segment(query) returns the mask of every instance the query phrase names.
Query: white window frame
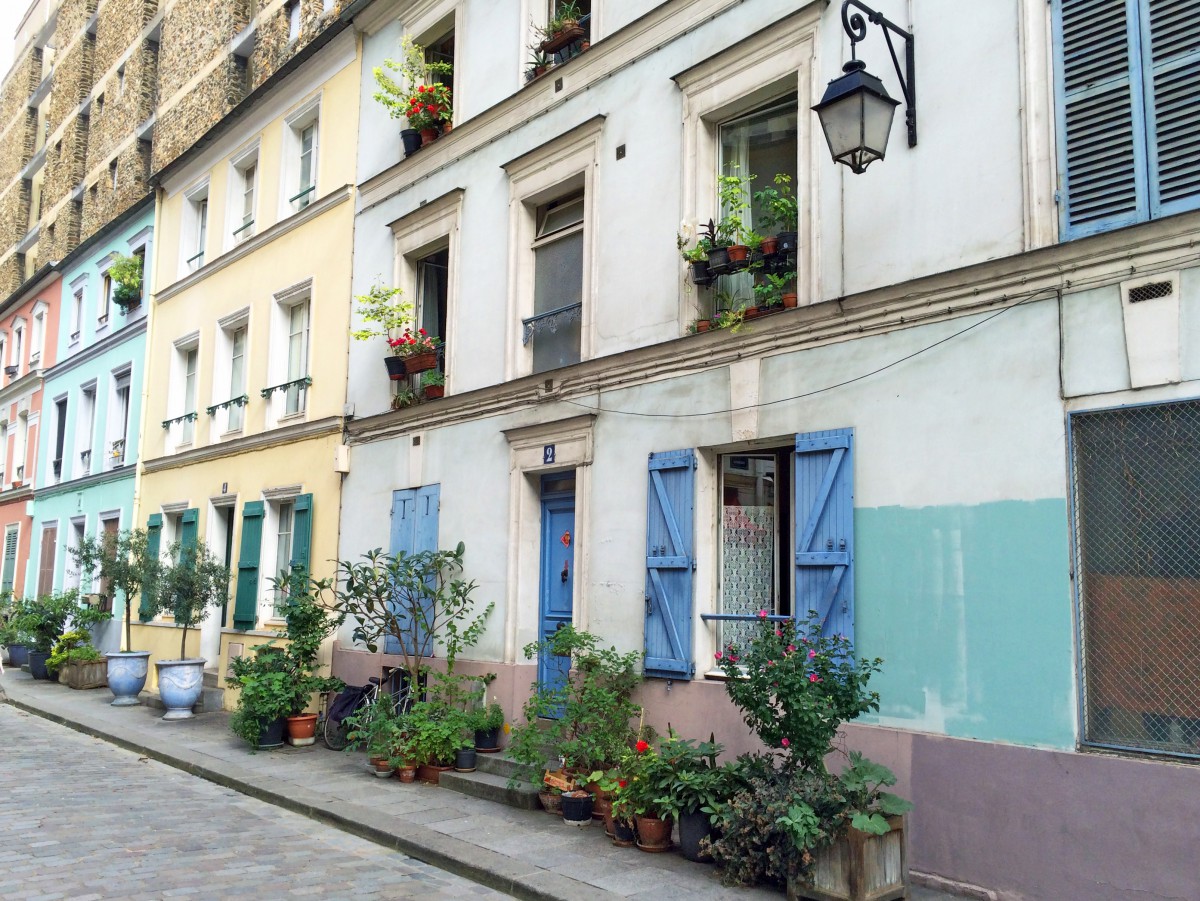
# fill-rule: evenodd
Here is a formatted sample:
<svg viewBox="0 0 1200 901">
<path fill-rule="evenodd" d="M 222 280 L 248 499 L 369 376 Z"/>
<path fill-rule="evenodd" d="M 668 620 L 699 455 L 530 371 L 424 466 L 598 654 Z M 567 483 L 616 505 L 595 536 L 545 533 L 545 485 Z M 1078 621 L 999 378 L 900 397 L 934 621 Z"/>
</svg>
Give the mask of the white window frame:
<svg viewBox="0 0 1200 901">
<path fill-rule="evenodd" d="M 67 562 L 64 581 L 64 588 L 68 590 L 82 588 L 82 573 L 80 568 L 74 564 L 74 556 L 70 550 L 80 547 L 80 538 L 86 538 L 87 530 L 87 516 L 77 516 L 70 519 L 66 543 L 66 558 Z"/>
<path fill-rule="evenodd" d="M 264 508 L 264 519 L 259 566 L 259 622 L 278 622 L 283 619 L 277 608 L 277 596 L 272 587 L 271 579 L 277 577 L 281 567 L 279 562 L 278 545 L 281 508 L 286 504 L 291 508 L 291 518 L 292 536 L 289 549 L 294 541 L 294 502 L 302 492 L 300 485 L 293 485 L 274 489 L 268 489 L 263 492 Z"/>
<path fill-rule="evenodd" d="M 82 333 L 83 323 L 83 313 L 86 302 L 86 292 L 89 280 L 89 275 L 84 273 L 69 284 L 71 302 L 68 339 L 68 346 L 73 348 L 79 344 Z"/>
<path fill-rule="evenodd" d="M 110 395 L 108 404 L 105 452 L 107 469 L 116 469 L 124 466 L 128 455 L 127 451 L 129 418 L 132 407 L 132 364 L 127 364 L 112 371 L 110 383 Z M 124 410 L 119 400 L 122 387 L 126 391 Z"/>
<path fill-rule="evenodd" d="M 0 367 L 7 366 L 7 359 L 8 335 L 7 331 L 0 330 Z M 0 381 L 2 381 L 2 376 L 0 376 Z"/>
<path fill-rule="evenodd" d="M 8 447 L 9 421 L 6 419 L 0 422 L 0 488 L 8 484 L 6 477 L 9 470 L 8 463 Z"/>
<path fill-rule="evenodd" d="M 144 315 L 147 307 L 147 300 L 150 294 L 151 274 L 149 268 L 152 264 L 153 232 L 153 226 L 147 226 L 128 239 L 127 243 L 128 253 L 133 256 L 141 252 L 143 263 L 142 286 L 142 302 L 137 305 L 124 311 L 124 315 L 127 321 L 138 315 Z"/>
<path fill-rule="evenodd" d="M 197 355 L 195 389 L 196 393 L 192 400 L 193 407 L 199 406 L 200 353 L 200 337 L 197 331 L 175 340 L 173 346 L 168 394 L 167 414 L 165 419 L 170 420 L 176 419 L 186 413 L 196 411 L 186 409 L 188 400 L 186 396 L 187 355 L 194 350 Z M 191 447 L 195 442 L 195 431 L 199 422 L 199 417 L 191 423 L 192 429 L 185 429 L 182 421 L 172 422 L 168 428 L 164 444 L 166 453 L 172 453 L 180 449 Z"/>
<path fill-rule="evenodd" d="M 467 109 L 460 91 L 464 81 L 459 76 L 459 60 L 463 59 L 462 52 L 464 35 L 462 26 L 464 3 L 460 0 L 427 0 L 416 4 L 404 16 L 406 31 L 416 37 L 416 42 L 424 49 L 452 32 L 455 39 L 455 65 L 451 74 L 452 116 L 451 124 L 457 126 L 463 120 L 459 110 Z M 519 21 L 527 21 L 526 17 Z"/>
<path fill-rule="evenodd" d="M 100 286 L 97 303 L 96 330 L 98 334 L 107 326 L 111 318 L 113 303 L 113 281 L 108 271 L 113 261 L 111 255 L 102 262 L 99 270 L 100 280 Z"/>
<path fill-rule="evenodd" d="M 213 381 L 212 396 L 214 405 L 233 399 L 235 390 L 232 379 L 234 336 L 238 330 L 245 330 L 246 336 L 243 353 L 241 394 L 249 394 L 249 365 L 250 353 L 249 332 L 250 312 L 248 306 L 219 320 L 214 351 Z M 240 435 L 245 428 L 246 408 L 227 407 L 216 411 L 210 419 L 214 424 L 210 431 L 210 440 L 214 442 L 232 436 Z M 242 421 L 240 425 L 234 420 L 233 412 L 236 408 L 240 411 Z"/>
<path fill-rule="evenodd" d="M 209 180 L 205 179 L 184 193 L 180 248 L 181 249 L 180 270 L 184 274 L 197 271 L 205 265 L 207 254 L 207 246 L 210 242 L 209 215 Z"/>
<path fill-rule="evenodd" d="M 698 223 L 717 216 L 717 182 L 720 152 L 719 135 L 721 124 L 779 97 L 795 92 L 801 112 L 797 125 L 797 180 L 792 187 L 799 200 L 798 222 L 797 285 L 801 305 L 822 298 L 813 219 L 816 208 L 818 169 L 814 155 L 813 116 L 803 114 L 807 98 L 813 98 L 813 70 L 816 63 L 816 36 L 823 7 L 811 4 L 800 12 L 674 77 L 683 95 L 683 229 L 695 236 Z M 680 274 L 678 312 L 681 330 L 696 318 L 697 293 Z"/>
<path fill-rule="evenodd" d="M 287 0 L 285 6 L 288 18 L 288 39 L 289 43 L 293 43 L 299 39 L 301 31 L 301 4 L 300 0 Z"/>
<path fill-rule="evenodd" d="M 310 206 L 319 197 L 320 185 L 320 168 L 321 95 L 317 95 L 285 118 L 283 161 L 281 168 L 281 178 L 279 218 L 283 219 Z M 311 166 L 312 189 L 302 197 L 297 196 L 302 189 L 300 181 L 302 144 L 302 133 L 310 125 L 314 126 Z"/>
<path fill-rule="evenodd" d="M 228 209 L 225 248 L 229 249 L 247 240 L 259 231 L 259 216 L 262 175 L 260 163 L 259 143 L 255 141 L 254 145 L 233 157 L 230 163 Z M 253 172 L 253 184 L 247 185 L 248 175 Z M 248 194 L 250 210 L 247 218 L 246 210 Z"/>
<path fill-rule="evenodd" d="M 458 307 L 458 288 L 457 265 L 459 250 L 462 208 L 464 193 L 461 189 L 455 189 L 391 224 L 394 237 L 394 248 L 396 264 L 394 284 L 402 289 L 402 297 L 412 298 L 416 304 L 420 297 L 418 265 L 421 259 L 443 248 L 449 249 L 449 270 L 447 274 L 447 335 L 438 336 L 445 342 L 443 350 L 447 394 L 453 393 L 455 375 L 452 363 L 455 358 L 455 343 L 458 330 L 455 325 Z M 420 322 L 420 309 L 414 308 L 415 321 Z"/>
<path fill-rule="evenodd" d="M 530 23 L 525 44 L 536 49 L 543 39 L 542 31 L 551 18 L 550 10 L 554 0 L 521 0 L 521 17 L 518 21 Z M 602 35 L 601 22 L 604 0 L 592 0 L 592 9 L 589 22 L 589 42 L 595 44 Z M 528 53 L 520 57 L 519 79 L 522 86 L 526 83 L 524 74 L 528 67 L 527 63 Z"/>
<path fill-rule="evenodd" d="M 505 375 L 508 380 L 531 374 L 533 365 L 533 345 L 522 344 L 523 320 L 533 315 L 535 261 L 534 244 L 537 226 L 537 208 L 543 204 L 582 190 L 584 202 L 580 361 L 592 358 L 596 315 L 594 299 L 594 251 L 597 232 L 595 194 L 603 120 L 597 118 L 504 165 L 510 181 L 509 276 L 507 311 L 509 338 L 506 344 Z"/>
<path fill-rule="evenodd" d="M 41 364 L 45 349 L 46 335 L 46 328 L 49 309 L 47 304 L 43 301 L 38 301 L 32 309 L 32 323 L 30 331 L 30 346 L 29 350 L 30 368 L 35 368 Z"/>
<path fill-rule="evenodd" d="M 69 431 L 71 406 L 69 394 L 64 393 L 52 399 L 51 403 L 54 411 L 54 418 L 53 427 L 48 439 L 48 461 L 50 465 L 49 484 L 58 484 L 68 478 L 68 474 L 71 454 L 70 449 Z M 63 432 L 63 443 L 61 456 L 56 458 L 54 454 L 57 449 L 57 437 L 60 426 Z M 54 463 L 57 459 L 59 464 L 58 473 L 54 473 Z M 63 413 L 59 412 L 61 403 Z"/>
<path fill-rule="evenodd" d="M 18 318 L 13 321 L 12 334 L 12 340 L 10 348 L 11 357 L 7 365 L 16 367 L 17 371 L 12 379 L 20 378 L 24 373 L 24 358 L 26 353 L 25 336 L 26 322 L 24 318 Z"/>
<path fill-rule="evenodd" d="M 77 427 L 71 462 L 72 478 L 80 478 L 92 473 L 96 415 L 96 407 L 98 400 L 97 381 L 93 379 L 80 386 L 80 397 L 79 414 L 76 418 Z"/>
<path fill-rule="evenodd" d="M 313 279 L 306 280 L 275 294 L 271 315 L 271 333 L 269 337 L 268 388 L 289 382 L 289 356 L 290 314 L 292 308 L 300 304 L 308 304 L 306 356 L 306 374 L 310 376 L 313 359 L 312 350 L 312 335 L 314 331 L 316 306 Z M 288 414 L 286 407 L 286 392 L 275 390 L 267 400 L 267 428 L 293 421 L 301 421 L 307 418 L 310 407 L 308 395 L 308 389 L 304 389 L 300 410 Z"/>
<path fill-rule="evenodd" d="M 13 469 L 12 473 L 13 483 L 20 481 L 24 484 L 32 482 L 28 468 L 29 433 L 30 427 L 30 412 L 26 410 L 20 410 L 17 415 L 17 431 L 14 439 L 13 452 Z"/>
</svg>

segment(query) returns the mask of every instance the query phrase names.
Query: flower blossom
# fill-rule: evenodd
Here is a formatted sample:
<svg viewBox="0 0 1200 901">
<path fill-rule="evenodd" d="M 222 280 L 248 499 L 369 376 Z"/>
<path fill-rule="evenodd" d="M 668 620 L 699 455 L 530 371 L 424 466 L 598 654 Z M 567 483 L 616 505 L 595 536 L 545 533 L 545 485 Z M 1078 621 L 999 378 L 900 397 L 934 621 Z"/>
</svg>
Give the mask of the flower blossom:
<svg viewBox="0 0 1200 901">
<path fill-rule="evenodd" d="M 781 746 L 784 748 L 788 748 L 790 744 L 789 738 L 784 737 L 781 741 Z"/>
<path fill-rule="evenodd" d="M 808 655 L 809 659 L 813 659 L 817 657 L 817 653 L 814 649 L 810 649 L 808 653 Z"/>
<path fill-rule="evenodd" d="M 757 614 L 760 619 L 765 619 L 769 615 L 765 609 L 761 609 Z"/>
<path fill-rule="evenodd" d="M 810 683 L 817 683 L 822 681 L 820 677 L 814 672 L 809 674 L 808 678 L 809 678 Z"/>
<path fill-rule="evenodd" d="M 639 739 L 635 746 L 637 753 L 643 753 L 650 749 L 650 745 L 645 741 Z"/>
</svg>

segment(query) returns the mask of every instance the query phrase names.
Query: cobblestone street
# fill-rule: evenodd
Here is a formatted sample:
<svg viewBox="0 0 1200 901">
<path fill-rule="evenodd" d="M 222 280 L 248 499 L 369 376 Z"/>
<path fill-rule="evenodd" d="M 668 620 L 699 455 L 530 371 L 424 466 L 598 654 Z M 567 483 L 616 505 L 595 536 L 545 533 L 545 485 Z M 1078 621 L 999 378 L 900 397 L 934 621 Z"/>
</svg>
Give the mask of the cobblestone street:
<svg viewBox="0 0 1200 901">
<path fill-rule="evenodd" d="M 506 896 L 377 845 L 12 708 L 0 704 L 0 897 L 8 901 L 117 899 L 208 898 L 419 898 L 426 899 L 499 898 Z"/>
</svg>

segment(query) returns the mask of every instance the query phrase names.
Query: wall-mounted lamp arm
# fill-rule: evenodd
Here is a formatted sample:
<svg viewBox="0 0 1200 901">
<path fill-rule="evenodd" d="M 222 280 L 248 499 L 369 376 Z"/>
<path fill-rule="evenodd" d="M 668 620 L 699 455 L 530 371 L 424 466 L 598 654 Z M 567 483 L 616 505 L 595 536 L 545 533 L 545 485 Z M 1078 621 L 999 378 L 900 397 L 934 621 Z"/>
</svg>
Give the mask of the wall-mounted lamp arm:
<svg viewBox="0 0 1200 901">
<path fill-rule="evenodd" d="M 880 27 L 883 31 L 905 101 L 909 147 L 917 146 L 917 130 L 915 88 L 914 36 L 859 0 L 843 0 L 841 15 L 844 29 L 851 41 L 851 58 L 856 59 L 856 44 L 867 37 L 867 21 Z M 902 70 L 892 38 L 894 33 L 905 41 L 905 64 Z M 866 19 L 858 12 L 851 12 L 851 7 L 866 13 Z"/>
</svg>

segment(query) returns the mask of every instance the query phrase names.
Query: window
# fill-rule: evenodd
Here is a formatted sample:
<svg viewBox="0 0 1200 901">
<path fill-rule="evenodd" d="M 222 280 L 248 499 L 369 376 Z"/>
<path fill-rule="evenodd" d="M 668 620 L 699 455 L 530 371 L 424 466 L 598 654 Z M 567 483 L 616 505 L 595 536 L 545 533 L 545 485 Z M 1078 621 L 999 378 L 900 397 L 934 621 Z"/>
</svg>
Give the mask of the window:
<svg viewBox="0 0 1200 901">
<path fill-rule="evenodd" d="M 70 341 L 77 342 L 80 336 L 83 316 L 84 298 L 83 287 L 76 289 L 72 296 L 71 309 L 71 324 Z"/>
<path fill-rule="evenodd" d="M 18 545 L 19 528 L 17 524 L 10 524 L 5 527 L 2 570 L 0 568 L 0 591 L 12 592 L 15 580 L 15 574 Z"/>
<path fill-rule="evenodd" d="M 7 342 L 2 333 L 0 333 L 0 365 L 7 366 L 7 359 L 6 354 L 7 346 Z"/>
<path fill-rule="evenodd" d="M 288 38 L 289 42 L 296 41 L 300 36 L 301 14 L 301 8 L 300 0 L 290 0 L 286 5 L 286 12 L 288 19 Z"/>
<path fill-rule="evenodd" d="M 62 480 L 63 470 L 63 458 L 65 446 L 68 405 L 68 397 L 62 397 L 55 400 L 55 432 L 54 455 L 52 461 L 52 483 L 56 484 Z"/>
<path fill-rule="evenodd" d="M 19 375 L 24 361 L 23 356 L 24 347 L 23 343 L 24 335 L 24 329 L 23 325 L 17 325 L 13 331 L 12 354 L 9 365 L 13 371 L 10 374 L 15 377 Z"/>
<path fill-rule="evenodd" d="M 417 320 L 419 327 L 424 329 L 428 335 L 440 337 L 444 346 L 447 339 L 447 317 L 449 262 L 449 249 L 442 249 L 419 259 L 416 264 L 417 294 L 418 299 Z M 445 358 L 443 353 L 439 358 L 439 369 L 445 372 Z"/>
<path fill-rule="evenodd" d="M 584 200 L 582 195 L 551 202 L 537 208 L 537 224 L 534 243 L 534 297 L 533 316 L 525 320 L 523 342 L 533 345 L 532 372 L 537 373 L 577 363 L 580 359 L 584 241 Z"/>
<path fill-rule="evenodd" d="M 112 191 L 115 192 L 118 186 L 118 163 L 115 159 L 109 163 L 110 186 Z"/>
<path fill-rule="evenodd" d="M 120 524 L 119 515 L 109 515 L 101 517 L 100 526 L 100 532 L 101 540 L 107 548 L 114 548 L 118 539 Z M 113 606 L 113 590 L 107 579 L 100 579 L 96 587 L 96 591 L 102 598 L 99 608 L 102 612 L 112 612 Z"/>
<path fill-rule="evenodd" d="M 282 196 L 283 208 L 280 214 L 284 216 L 305 209 L 317 196 L 317 189 L 319 145 L 319 97 L 288 117 L 285 138 L 283 177 L 285 189 Z"/>
<path fill-rule="evenodd" d="M 43 525 L 42 532 L 37 587 L 38 596 L 50 595 L 53 591 L 54 574 L 57 548 L 57 524 Z"/>
<path fill-rule="evenodd" d="M 210 431 L 213 441 L 221 436 L 242 431 L 245 420 L 245 409 L 243 398 L 247 398 L 246 366 L 247 362 L 248 310 L 244 309 L 219 321 L 213 370 L 214 376 L 212 394 L 215 403 L 206 410 L 215 424 Z"/>
<path fill-rule="evenodd" d="M 442 63 L 453 66 L 455 58 L 455 37 L 453 28 L 436 39 L 423 41 L 425 52 L 425 59 L 427 63 Z M 453 69 L 449 72 L 437 72 L 431 73 L 431 78 L 434 83 L 444 84 L 453 90 Z"/>
<path fill-rule="evenodd" d="M 309 312 L 309 302 L 306 300 L 287 308 L 287 381 L 289 386 L 285 391 L 284 415 L 296 414 L 304 411 L 306 398 L 306 386 L 300 383 L 308 374 Z"/>
<path fill-rule="evenodd" d="M 575 32 L 563 32 L 556 42 L 558 46 L 553 45 L 548 49 L 555 64 L 561 64 L 582 52 L 584 42 L 592 41 L 592 0 L 546 0 L 546 22 L 548 23 L 561 16 L 567 7 L 573 12 L 579 30 Z"/>
<path fill-rule="evenodd" d="M 192 272 L 204 266 L 208 221 L 208 184 L 206 183 L 186 194 L 185 200 L 185 213 L 181 245 L 184 249 L 186 271 Z"/>
<path fill-rule="evenodd" d="M 44 349 L 45 337 L 46 308 L 39 304 L 34 311 L 32 322 L 30 354 L 31 367 L 40 364 Z"/>
<path fill-rule="evenodd" d="M 1200 658 L 1194 650 L 1200 645 L 1200 482 L 1196 478 L 1200 437 L 1200 401 L 1187 401 L 1071 414 L 1070 422 L 1073 506 L 1083 702 L 1082 740 L 1086 745 L 1190 756 L 1200 756 Z"/>
<path fill-rule="evenodd" d="M 9 424 L 5 421 L 0 427 L 0 487 L 2 487 L 5 481 L 6 467 L 6 461 L 8 450 Z"/>
<path fill-rule="evenodd" d="M 130 406 L 130 371 L 127 369 L 114 376 L 112 397 L 109 406 L 109 444 L 108 448 L 109 468 L 119 468 L 125 464 Z"/>
<path fill-rule="evenodd" d="M 1200 150 L 1200 123 L 1194 115 L 1195 73 L 1200 65 L 1200 26 L 1190 6 L 1161 0 L 1133 0 L 1127 3 L 1096 4 L 1093 0 L 1055 0 L 1053 5 L 1059 165 L 1064 192 L 1059 214 L 1064 238 L 1073 238 L 1200 207 L 1200 175 L 1193 161 Z"/>
<path fill-rule="evenodd" d="M 197 385 L 198 347 L 192 347 L 182 351 L 183 361 L 183 381 L 182 414 L 191 418 L 186 418 L 181 422 L 180 441 L 181 445 L 190 445 L 194 439 Z"/>
<path fill-rule="evenodd" d="M 275 504 L 276 532 L 274 573 L 278 574 L 289 567 L 292 555 L 294 503 L 291 499 Z M 276 617 L 281 617 L 283 613 L 282 603 L 287 595 L 276 587 L 273 593 L 273 612 Z"/>
<path fill-rule="evenodd" d="M 102 277 L 100 296 L 98 301 L 97 320 L 98 325 L 102 325 L 108 322 L 111 309 L 113 286 L 112 279 L 106 271 Z"/>
<path fill-rule="evenodd" d="M 64 587 L 68 589 L 81 589 L 82 575 L 81 570 L 74 562 L 74 555 L 69 551 L 79 548 L 85 539 L 86 531 L 86 519 L 81 517 L 71 519 L 66 558 L 68 562 Z"/>
<path fill-rule="evenodd" d="M 244 394 L 246 385 L 245 372 L 246 339 L 247 327 L 243 325 L 233 331 L 230 337 L 231 347 L 230 382 L 230 398 L 237 398 Z M 244 422 L 244 405 L 235 403 L 228 408 L 227 425 L 227 431 L 238 431 L 242 429 Z"/>
<path fill-rule="evenodd" d="M 14 443 L 13 460 L 14 469 L 13 476 L 14 483 L 26 481 L 26 464 L 28 453 L 28 412 L 24 411 L 17 414 L 17 431 Z"/>
<path fill-rule="evenodd" d="M 41 213 L 45 170 L 40 168 L 30 181 L 30 198 L 29 213 L 27 223 L 27 230 L 32 230 L 39 222 Z"/>
<path fill-rule="evenodd" d="M 235 193 L 231 206 L 234 216 L 232 235 L 235 243 L 240 242 L 252 236 L 255 232 L 257 180 L 257 152 L 235 164 L 235 176 L 233 180 Z"/>
<path fill-rule="evenodd" d="M 121 65 L 117 71 L 117 88 L 118 98 L 124 94 L 125 86 L 125 78 L 126 70 L 124 65 Z"/>
<path fill-rule="evenodd" d="M 88 475 L 91 471 L 93 437 L 95 424 L 96 386 L 94 382 L 82 388 L 79 415 L 77 421 L 78 430 L 76 434 L 76 469 L 73 475 L 77 478 Z"/>
</svg>

